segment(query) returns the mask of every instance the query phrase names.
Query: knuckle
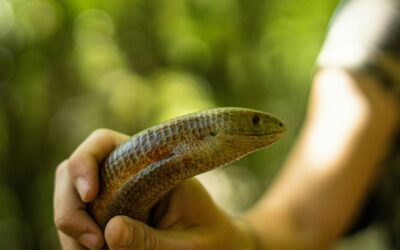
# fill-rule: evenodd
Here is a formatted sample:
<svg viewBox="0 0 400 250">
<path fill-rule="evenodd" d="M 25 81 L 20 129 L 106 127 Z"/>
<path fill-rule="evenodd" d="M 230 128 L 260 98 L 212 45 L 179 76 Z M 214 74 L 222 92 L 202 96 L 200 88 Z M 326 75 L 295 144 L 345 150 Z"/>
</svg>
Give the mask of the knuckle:
<svg viewBox="0 0 400 250">
<path fill-rule="evenodd" d="M 67 167 L 67 170 L 69 174 L 70 179 L 74 184 L 76 181 L 82 174 L 83 167 L 81 163 L 80 156 L 75 157 L 71 158 L 70 157 L 69 163 Z"/>
<path fill-rule="evenodd" d="M 64 175 L 65 171 L 66 171 L 68 164 L 68 160 L 65 160 L 59 164 L 56 168 L 55 170 L 55 174 L 56 178 L 60 176 Z"/>
<path fill-rule="evenodd" d="M 154 250 L 158 249 L 159 243 L 158 238 L 155 233 L 151 232 L 150 231 L 146 226 L 142 225 L 142 234 L 144 241 L 144 249 L 147 250 Z"/>
<path fill-rule="evenodd" d="M 62 213 L 57 215 L 56 215 L 54 219 L 55 226 L 61 231 L 64 232 L 70 231 L 71 227 L 72 226 L 71 221 L 73 221 L 70 214 L 66 213 Z"/>
<path fill-rule="evenodd" d="M 81 167 L 83 161 L 84 163 L 86 155 L 79 153 L 74 153 L 68 160 L 67 168 L 70 173 L 74 173 L 76 171 L 80 172 L 78 171 L 82 168 Z"/>
<path fill-rule="evenodd" d="M 90 134 L 89 138 L 90 137 L 101 138 L 105 138 L 110 137 L 111 133 L 111 130 L 104 128 L 99 128 L 95 130 Z"/>
</svg>

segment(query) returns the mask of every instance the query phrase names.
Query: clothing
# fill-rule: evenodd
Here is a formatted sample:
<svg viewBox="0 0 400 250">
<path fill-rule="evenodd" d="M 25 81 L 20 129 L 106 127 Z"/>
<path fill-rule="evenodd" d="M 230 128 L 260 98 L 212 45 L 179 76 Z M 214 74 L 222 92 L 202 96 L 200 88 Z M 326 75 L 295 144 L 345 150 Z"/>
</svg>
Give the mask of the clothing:
<svg viewBox="0 0 400 250">
<path fill-rule="evenodd" d="M 349 0 L 343 2 L 339 7 L 333 19 L 330 30 L 320 54 L 317 63 L 319 67 L 338 67 L 345 68 L 352 71 L 374 74 L 379 77 L 400 96 L 400 7 L 400 0 Z"/>
<path fill-rule="evenodd" d="M 342 2 L 332 21 L 330 29 L 318 59 L 317 63 L 320 68 L 334 67 L 343 68 L 355 73 L 371 74 L 379 78 L 384 85 L 400 97 L 400 0 L 350 0 Z M 382 165 L 381 170 L 374 187 L 371 191 L 368 198 L 360 212 L 358 219 L 348 233 L 352 233 L 373 223 L 380 223 L 385 229 L 393 249 L 400 249 L 400 132 L 398 138 L 394 139 L 392 151 L 387 159 Z"/>
</svg>

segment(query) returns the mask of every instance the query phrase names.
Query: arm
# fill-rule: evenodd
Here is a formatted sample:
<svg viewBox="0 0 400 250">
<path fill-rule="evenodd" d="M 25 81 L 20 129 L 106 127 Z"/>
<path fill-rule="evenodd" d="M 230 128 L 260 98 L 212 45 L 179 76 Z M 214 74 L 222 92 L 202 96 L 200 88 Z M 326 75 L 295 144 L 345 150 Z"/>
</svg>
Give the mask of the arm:
<svg viewBox="0 0 400 250">
<path fill-rule="evenodd" d="M 285 165 L 284 170 L 270 190 L 265 196 L 245 217 L 253 228 L 265 249 L 327 249 L 340 235 L 347 227 L 363 200 L 372 182 L 380 162 L 390 146 L 391 138 L 396 127 L 398 118 L 397 102 L 393 95 L 382 88 L 377 80 L 368 76 L 355 76 L 345 71 L 336 69 L 324 69 L 317 74 L 313 85 L 307 118 L 300 136 Z"/>
<path fill-rule="evenodd" d="M 321 69 L 316 75 L 314 79 L 308 112 L 302 131 L 279 177 L 270 190 L 258 204 L 245 215 L 266 248 L 277 249 L 327 249 L 344 232 L 362 203 L 373 181 L 381 161 L 387 152 L 397 128 L 399 115 L 398 100 L 400 78 L 398 73 L 399 37 L 400 21 L 399 16 L 400 2 L 385 0 L 351 0 L 345 2 L 336 16 L 319 57 L 318 64 Z"/>
</svg>

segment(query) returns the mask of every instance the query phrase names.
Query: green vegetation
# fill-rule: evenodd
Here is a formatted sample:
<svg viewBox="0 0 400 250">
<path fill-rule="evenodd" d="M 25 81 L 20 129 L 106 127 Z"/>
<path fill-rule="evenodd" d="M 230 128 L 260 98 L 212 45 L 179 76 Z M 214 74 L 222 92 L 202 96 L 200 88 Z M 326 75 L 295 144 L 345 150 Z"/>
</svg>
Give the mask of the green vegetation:
<svg viewBox="0 0 400 250">
<path fill-rule="evenodd" d="M 152 1 L 138 0 L 66 1 L 44 0 L 0 0 L 0 249 L 58 249 L 57 240 L 52 219 L 52 198 L 54 169 L 94 128 L 105 127 L 131 134 L 163 120 L 185 113 L 218 106 L 241 106 L 263 110 L 280 116 L 290 129 L 284 139 L 269 150 L 260 152 L 239 162 L 240 167 L 226 169 L 233 181 L 245 179 L 252 192 L 242 197 L 251 197 L 244 202 L 232 202 L 234 212 L 250 205 L 275 175 L 301 125 L 311 81 L 315 58 L 322 43 L 328 22 L 337 1 L 303 0 L 246 1 L 242 0 L 156 0 Z"/>
</svg>

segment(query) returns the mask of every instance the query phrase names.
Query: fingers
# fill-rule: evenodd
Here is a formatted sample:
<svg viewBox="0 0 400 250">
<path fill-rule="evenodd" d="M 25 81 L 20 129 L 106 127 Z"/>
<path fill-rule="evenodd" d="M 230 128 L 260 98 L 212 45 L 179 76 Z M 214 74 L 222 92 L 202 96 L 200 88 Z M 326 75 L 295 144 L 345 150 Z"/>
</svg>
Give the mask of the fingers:
<svg viewBox="0 0 400 250">
<path fill-rule="evenodd" d="M 100 249 L 104 244 L 103 233 L 86 211 L 86 206 L 85 202 L 89 202 L 93 200 L 97 194 L 98 190 L 98 166 L 106 155 L 110 153 L 114 148 L 128 138 L 128 136 L 109 130 L 101 129 L 92 133 L 75 151 L 68 160 L 60 164 L 57 169 L 56 174 L 54 200 L 54 219 L 59 232 L 61 242 L 64 249 L 81 249 L 84 245 L 90 249 Z"/>
<path fill-rule="evenodd" d="M 87 248 L 85 247 L 77 241 L 67 235 L 66 235 L 60 231 L 58 231 L 59 238 L 61 243 L 62 249 L 67 250 L 86 250 Z"/>
<path fill-rule="evenodd" d="M 139 250 L 146 250 L 155 249 L 159 250 L 180 249 L 201 249 L 200 247 L 196 247 L 197 243 L 195 239 L 196 235 L 189 230 L 181 231 L 163 231 L 152 228 L 141 222 L 125 216 L 115 216 L 107 225 L 105 231 L 106 242 L 111 250 L 126 250 L 130 249 Z"/>
<path fill-rule="evenodd" d="M 60 231 L 91 249 L 100 249 L 104 243 L 102 232 L 95 222 L 90 217 L 85 210 L 86 206 L 84 202 L 82 202 L 78 194 L 70 181 L 68 170 L 68 161 L 65 161 L 59 165 L 56 172 L 54 200 L 54 218 L 55 224 Z M 69 241 L 66 241 L 65 237 L 62 237 L 64 241 L 68 242 L 69 245 L 74 244 Z M 65 249 L 69 248 L 64 247 Z"/>
<path fill-rule="evenodd" d="M 105 129 L 98 129 L 91 134 L 74 152 L 69 159 L 68 169 L 71 180 L 78 192 L 81 199 L 85 202 L 90 202 L 96 197 L 98 190 L 98 166 L 109 153 L 118 145 L 129 138 L 128 136 L 117 132 Z"/>
<path fill-rule="evenodd" d="M 204 188 L 196 179 L 192 178 L 181 183 L 172 190 L 159 203 L 155 213 L 157 223 L 153 223 L 158 229 L 153 228 L 141 222 L 125 216 L 117 216 L 111 219 L 106 226 L 105 231 L 105 240 L 111 250 L 131 249 L 140 250 L 145 250 L 156 249 L 160 250 L 183 249 L 243 249 L 236 246 L 243 240 L 248 238 L 240 237 L 241 233 L 235 223 L 231 222 L 231 217 L 227 215 L 216 206 Z"/>
</svg>

